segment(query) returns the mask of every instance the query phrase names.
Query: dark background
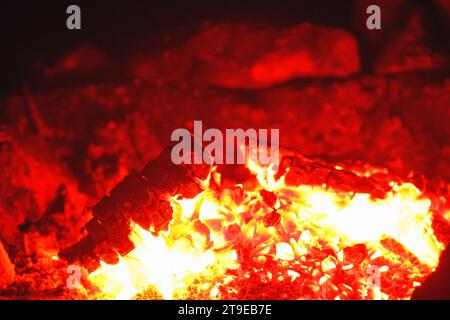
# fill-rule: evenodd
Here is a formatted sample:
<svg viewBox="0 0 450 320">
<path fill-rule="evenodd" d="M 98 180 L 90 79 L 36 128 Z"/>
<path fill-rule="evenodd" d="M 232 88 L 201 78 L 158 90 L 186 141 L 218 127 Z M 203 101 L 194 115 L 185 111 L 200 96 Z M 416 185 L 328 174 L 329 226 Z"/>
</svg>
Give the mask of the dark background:
<svg viewBox="0 0 450 320">
<path fill-rule="evenodd" d="M 360 37 L 361 25 L 356 24 L 355 8 L 358 4 L 358 0 L 327 1 L 323 0 L 309 1 L 176 1 L 47 1 L 13 1 L 7 0 L 0 3 L 0 67 L 1 73 L 0 96 L 9 95 L 19 91 L 23 83 L 31 84 L 39 63 L 46 64 L 68 52 L 78 44 L 87 42 L 107 51 L 111 55 L 120 60 L 132 51 L 157 49 L 161 44 L 161 39 L 164 34 L 178 30 L 187 33 L 196 28 L 198 24 L 206 20 L 227 20 L 268 21 L 275 24 L 287 25 L 307 21 L 330 26 L 336 26 L 352 30 L 359 38 L 363 62 L 363 70 L 369 69 L 371 59 L 390 32 L 403 23 L 409 11 L 401 1 L 383 1 L 387 3 L 400 3 L 399 7 L 388 22 L 382 14 L 384 36 L 379 38 L 377 43 L 371 43 Z M 426 24 L 436 36 L 431 45 L 437 47 L 446 46 L 445 30 L 436 18 L 439 14 L 439 9 L 434 2 L 408 0 L 408 5 L 413 3 L 426 9 L 430 21 Z M 66 27 L 66 9 L 71 3 L 81 6 L 82 31 L 69 31 Z M 361 23 L 365 23 L 366 16 L 361 16 Z"/>
</svg>

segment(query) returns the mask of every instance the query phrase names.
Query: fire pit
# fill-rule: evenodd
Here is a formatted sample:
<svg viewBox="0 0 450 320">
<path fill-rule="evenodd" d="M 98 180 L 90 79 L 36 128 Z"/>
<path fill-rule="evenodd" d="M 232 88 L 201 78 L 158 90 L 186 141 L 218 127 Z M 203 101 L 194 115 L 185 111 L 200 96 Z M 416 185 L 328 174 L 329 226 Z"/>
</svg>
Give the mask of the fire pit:
<svg viewBox="0 0 450 320">
<path fill-rule="evenodd" d="M 399 1 L 398 7 L 384 3 L 380 9 L 387 14 L 382 30 L 368 30 L 348 17 L 336 20 L 325 12 L 310 22 L 311 5 L 295 4 L 303 9 L 305 17 L 291 15 L 292 7 L 278 13 L 267 12 L 257 19 L 243 9 L 240 19 L 227 19 L 213 12 L 201 12 L 182 27 L 160 23 L 157 35 L 140 30 L 145 23 L 137 15 L 144 7 L 128 9 L 137 20 L 126 25 L 126 34 L 139 33 L 118 47 L 113 41 L 99 45 L 90 37 L 52 56 L 45 50 L 30 57 L 30 75 L 26 80 L 17 78 L 18 87 L 6 90 L 0 101 L 0 277 L 0 299 L 117 299 L 322 300 L 374 299 L 391 300 L 434 297 L 448 299 L 448 245 L 450 241 L 450 157 L 448 53 L 439 45 L 449 10 L 441 1 L 413 5 Z M 249 156 L 267 146 L 269 132 L 273 140 L 268 153 L 278 155 L 276 163 L 262 163 Z M 364 5 L 356 1 L 335 9 L 342 13 L 366 14 Z M 188 153 L 179 154 L 182 133 L 193 134 Z M 231 144 L 231 152 L 245 152 L 246 158 L 218 156 Z M 245 137 L 228 140 L 228 133 L 242 131 Z M 437 9 L 444 19 L 428 23 Z M 95 4 L 80 10 L 95 13 Z M 161 4 L 160 15 L 172 12 Z M 147 38 L 159 42 L 148 49 Z M 251 132 L 266 134 L 249 138 Z"/>
<path fill-rule="evenodd" d="M 94 219 L 87 224 L 88 236 L 65 252 L 69 256 L 81 255 L 101 256 L 102 250 L 95 251 L 94 247 L 113 249 L 122 256 L 114 256 L 115 264 L 100 260 L 100 266 L 87 276 L 87 295 L 91 290 L 104 298 L 122 298 L 160 297 L 168 299 L 338 299 L 409 299 L 413 292 L 436 267 L 444 246 L 437 240 L 432 227 L 433 213 L 431 209 L 431 200 L 412 183 L 399 180 L 381 169 L 368 167 L 352 167 L 353 171 L 307 159 L 295 153 L 284 151 L 279 172 L 275 173 L 268 167 L 261 167 L 254 163 L 229 168 L 216 166 L 202 172 L 203 176 L 196 177 L 194 164 L 189 171 L 167 166 L 167 157 L 161 156 L 156 163 L 150 163 L 141 174 L 135 173 L 127 177 L 93 208 Z M 196 180 L 197 188 L 181 183 L 183 176 Z"/>
</svg>

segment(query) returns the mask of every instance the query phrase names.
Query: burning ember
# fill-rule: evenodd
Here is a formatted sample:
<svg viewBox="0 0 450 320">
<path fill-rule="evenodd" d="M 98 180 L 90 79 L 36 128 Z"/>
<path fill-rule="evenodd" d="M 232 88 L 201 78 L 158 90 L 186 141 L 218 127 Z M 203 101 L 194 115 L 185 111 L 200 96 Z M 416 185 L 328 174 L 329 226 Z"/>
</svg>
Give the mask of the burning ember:
<svg viewBox="0 0 450 320">
<path fill-rule="evenodd" d="M 203 298 L 208 299 L 409 299 L 413 292 L 436 267 L 443 245 L 436 239 L 431 224 L 432 218 L 431 201 L 412 183 L 398 181 L 382 171 L 367 167 L 354 174 L 339 166 L 331 167 L 299 157 L 284 157 L 282 172 L 275 173 L 271 169 L 248 162 L 245 167 L 250 170 L 244 182 L 234 184 L 225 179 L 219 166 L 211 168 L 206 179 L 198 181 L 203 190 L 190 200 L 178 194 L 166 197 L 173 211 L 172 220 L 165 231 L 146 230 L 132 220 L 130 238 L 135 248 L 113 264 L 102 262 L 100 267 L 88 276 L 87 290 L 95 291 L 96 298 L 125 299 L 149 297 L 171 299 Z M 327 175 L 329 182 L 321 182 L 319 173 Z M 346 185 L 357 191 L 345 190 Z M 301 174 L 306 169 L 313 173 Z"/>
<path fill-rule="evenodd" d="M 0 299 L 182 299 L 242 300 L 450 299 L 450 91 L 448 34 L 450 11 L 449 1 L 378 1 L 377 6 L 368 1 L 293 1 L 286 4 L 210 4 L 140 2 L 106 6 L 92 2 L 80 5 L 80 29 L 69 29 L 63 18 L 72 19 L 65 5 L 28 4 L 25 16 L 21 5 L 6 9 L 5 25 L 18 26 L 6 34 L 2 60 L 7 80 L 0 88 Z"/>
</svg>

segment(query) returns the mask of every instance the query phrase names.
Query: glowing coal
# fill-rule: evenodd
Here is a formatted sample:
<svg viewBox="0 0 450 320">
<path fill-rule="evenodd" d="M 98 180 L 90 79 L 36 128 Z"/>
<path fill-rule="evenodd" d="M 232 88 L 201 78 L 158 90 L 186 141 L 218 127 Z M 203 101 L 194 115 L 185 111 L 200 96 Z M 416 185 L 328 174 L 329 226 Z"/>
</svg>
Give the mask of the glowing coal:
<svg viewBox="0 0 450 320">
<path fill-rule="evenodd" d="M 408 299 L 413 291 L 436 268 L 443 245 L 437 240 L 431 227 L 430 201 L 413 184 L 388 181 L 390 188 L 382 197 L 375 197 L 369 193 L 339 190 L 325 184 L 287 183 L 291 168 L 287 168 L 281 175 L 277 175 L 268 168 L 262 168 L 253 163 L 246 163 L 256 179 L 250 179 L 242 184 L 226 185 L 217 167 L 212 168 L 208 178 L 202 182 L 204 190 L 191 200 L 178 195 L 168 198 L 173 209 L 173 217 L 168 230 L 153 234 L 132 222 L 131 240 L 136 247 L 113 266 L 103 263 L 99 269 L 89 275 L 89 280 L 101 291 L 100 298 L 130 299 L 149 290 L 166 299 L 198 297 L 212 299 L 246 298 L 319 299 Z M 368 169 L 364 174 L 365 178 L 371 177 L 372 172 Z"/>
</svg>

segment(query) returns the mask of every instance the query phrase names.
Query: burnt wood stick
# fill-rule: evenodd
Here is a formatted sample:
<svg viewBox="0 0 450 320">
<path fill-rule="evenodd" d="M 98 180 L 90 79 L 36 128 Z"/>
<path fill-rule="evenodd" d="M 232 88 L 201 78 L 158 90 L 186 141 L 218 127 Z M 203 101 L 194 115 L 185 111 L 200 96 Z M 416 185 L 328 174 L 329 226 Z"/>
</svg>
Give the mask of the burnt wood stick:
<svg viewBox="0 0 450 320">
<path fill-rule="evenodd" d="M 324 185 L 331 188 L 336 191 L 341 192 L 367 193 L 376 198 L 385 198 L 386 194 L 393 188 L 389 185 L 391 181 L 401 182 L 399 178 L 388 175 L 378 174 L 368 177 L 357 174 L 350 170 L 338 168 L 322 161 L 309 159 L 303 156 L 297 152 L 285 149 L 282 153 L 279 169 L 275 177 L 278 178 L 285 174 L 285 181 L 287 185 L 297 186 L 302 184 L 316 186 L 320 186 Z"/>
<path fill-rule="evenodd" d="M 172 163 L 170 156 L 171 148 L 167 147 L 163 150 L 158 158 L 149 162 L 141 172 L 132 172 L 120 182 L 91 209 L 93 217 L 86 225 L 87 235 L 78 242 L 62 251 L 60 255 L 70 261 L 76 260 L 88 255 L 93 255 L 94 251 L 100 254 L 98 247 L 104 247 L 107 242 L 106 250 L 111 251 L 110 247 L 122 257 L 135 248 L 129 237 L 130 233 L 130 221 L 132 220 L 144 228 L 156 233 L 167 229 L 172 219 L 172 208 L 167 198 L 179 194 L 186 198 L 194 197 L 202 191 L 199 180 L 203 180 L 209 175 L 210 165 L 176 165 Z"/>
</svg>

